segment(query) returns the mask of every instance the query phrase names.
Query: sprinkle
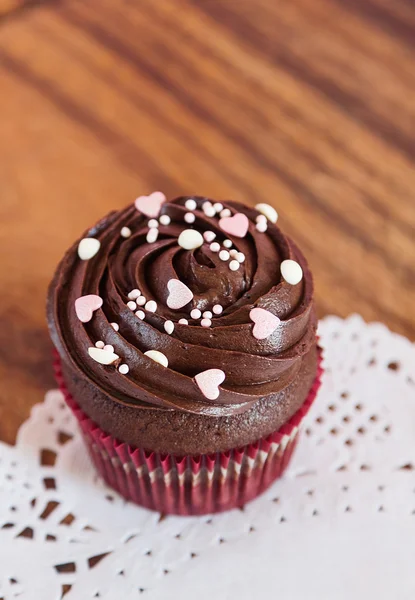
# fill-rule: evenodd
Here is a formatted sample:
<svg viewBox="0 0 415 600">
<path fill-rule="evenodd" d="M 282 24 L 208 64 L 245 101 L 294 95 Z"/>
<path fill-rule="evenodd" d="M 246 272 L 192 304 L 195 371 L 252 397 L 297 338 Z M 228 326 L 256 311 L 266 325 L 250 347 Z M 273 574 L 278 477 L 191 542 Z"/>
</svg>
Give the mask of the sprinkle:
<svg viewBox="0 0 415 600">
<path fill-rule="evenodd" d="M 120 233 L 122 237 L 127 238 L 129 238 L 132 234 L 132 232 L 130 228 L 125 226 L 125 227 L 122 228 Z"/>
<path fill-rule="evenodd" d="M 210 250 L 213 252 L 219 252 L 220 248 L 220 244 L 216 242 L 214 242 L 210 244 Z"/>
<path fill-rule="evenodd" d="M 153 300 L 149 300 L 145 305 L 145 310 L 146 310 L 153 313 L 156 312 L 157 308 L 157 303 Z"/>
<path fill-rule="evenodd" d="M 188 320 L 184 318 L 180 318 L 182 319 L 179 319 L 178 323 L 184 325 L 188 325 Z"/>
<path fill-rule="evenodd" d="M 257 231 L 261 232 L 262 233 L 266 232 L 267 228 L 267 223 L 262 221 L 261 221 L 257 223 L 256 226 Z"/>
<path fill-rule="evenodd" d="M 195 381 L 200 390 L 205 397 L 210 400 L 214 400 L 218 398 L 220 393 L 219 389 L 219 385 L 223 383 L 225 379 L 225 374 L 222 370 L 218 369 L 209 369 L 200 373 L 195 376 Z"/>
<path fill-rule="evenodd" d="M 168 366 L 168 360 L 166 356 L 163 353 L 156 350 L 145 351 L 144 355 L 161 365 L 167 368 Z"/>
<path fill-rule="evenodd" d="M 232 247 L 232 241 L 228 239 L 225 239 L 223 242 L 223 246 L 228 249 Z"/>
<path fill-rule="evenodd" d="M 141 295 L 136 300 L 136 304 L 139 306 L 143 306 L 145 305 L 147 301 L 145 296 Z"/>
<path fill-rule="evenodd" d="M 78 318 L 81 322 L 86 323 L 92 320 L 94 312 L 103 306 L 103 301 L 101 297 L 93 294 L 89 295 L 83 296 L 75 300 L 75 311 Z"/>
<path fill-rule="evenodd" d="M 115 331 L 118 332 L 120 328 L 118 324 L 119 323 L 113 322 L 111 323 L 110 324 Z"/>
<path fill-rule="evenodd" d="M 200 310 L 196 308 L 191 311 L 190 315 L 192 319 L 198 319 L 200 318 L 202 314 Z"/>
<path fill-rule="evenodd" d="M 119 374 L 127 375 L 129 371 L 129 368 L 127 364 L 124 363 L 119 366 L 118 371 L 121 373 Z"/>
<path fill-rule="evenodd" d="M 222 218 L 226 218 L 230 217 L 232 213 L 231 213 L 230 209 L 228 209 L 226 208 L 220 212 L 220 217 Z"/>
<path fill-rule="evenodd" d="M 156 191 L 147 196 L 142 196 L 138 197 L 135 201 L 135 205 L 136 209 L 148 217 L 155 218 L 159 215 L 162 205 L 166 200 L 166 196 L 161 192 Z"/>
<path fill-rule="evenodd" d="M 130 310 L 135 311 L 137 309 L 137 305 L 136 302 L 132 301 L 129 301 L 127 304 L 127 306 Z"/>
<path fill-rule="evenodd" d="M 229 264 L 229 266 L 230 270 L 235 271 L 237 271 L 240 267 L 240 263 L 236 260 L 231 260 Z"/>
<path fill-rule="evenodd" d="M 191 224 L 195 222 L 195 218 L 196 218 L 194 214 L 190 212 L 189 212 L 185 214 L 184 217 L 185 222 Z"/>
<path fill-rule="evenodd" d="M 219 256 L 220 260 L 225 261 L 229 260 L 230 256 L 229 252 L 226 250 L 222 250 L 219 252 Z"/>
<path fill-rule="evenodd" d="M 89 347 L 88 352 L 90 357 L 97 362 L 103 365 L 109 365 L 113 363 L 120 357 L 116 354 L 107 350 L 93 347 Z"/>
<path fill-rule="evenodd" d="M 134 289 L 128 294 L 128 298 L 131 300 L 136 300 L 141 294 L 140 290 L 138 289 Z"/>
<path fill-rule="evenodd" d="M 214 217 L 216 214 L 216 212 L 212 204 L 207 202 L 205 202 L 202 208 L 204 213 L 207 217 Z"/>
<path fill-rule="evenodd" d="M 145 318 L 145 314 L 143 310 L 139 310 L 135 312 L 135 314 L 140 320 L 144 320 Z"/>
<path fill-rule="evenodd" d="M 245 260 L 245 254 L 241 252 L 238 252 L 235 258 L 239 263 L 243 263 Z"/>
<path fill-rule="evenodd" d="M 211 326 L 212 324 L 212 323 L 211 319 L 207 318 L 205 318 L 201 320 L 201 326 L 207 328 Z"/>
<path fill-rule="evenodd" d="M 193 298 L 193 294 L 191 290 L 183 283 L 177 279 L 170 279 L 167 284 L 169 295 L 167 299 L 167 305 L 170 309 L 177 310 L 183 307 L 190 302 Z"/>
<path fill-rule="evenodd" d="M 162 215 L 161 215 L 159 219 L 160 224 L 161 224 L 164 226 L 166 226 L 170 224 L 171 220 L 171 218 L 166 214 Z"/>
<path fill-rule="evenodd" d="M 78 248 L 78 255 L 81 260 L 88 260 L 92 258 L 97 254 L 99 250 L 101 245 L 100 241 L 94 238 L 85 238 L 80 241 Z"/>
<path fill-rule="evenodd" d="M 255 220 L 256 220 L 256 223 L 262 222 L 266 222 L 267 220 L 265 216 L 266 215 L 261 214 L 257 216 Z"/>
<path fill-rule="evenodd" d="M 148 221 L 148 227 L 151 228 L 157 228 L 159 227 L 159 223 L 158 220 L 153 218 Z"/>
<path fill-rule="evenodd" d="M 249 226 L 249 220 L 247 216 L 243 213 L 237 213 L 231 217 L 221 218 L 219 221 L 219 227 L 227 234 L 242 238 L 246 236 Z"/>
<path fill-rule="evenodd" d="M 203 235 L 204 238 L 207 243 L 211 243 L 216 238 L 216 234 L 214 232 L 210 231 L 206 231 Z"/>
<path fill-rule="evenodd" d="M 284 260 L 280 266 L 281 273 L 286 282 L 292 285 L 296 285 L 302 280 L 303 276 L 303 272 L 301 267 L 296 261 L 292 260 Z"/>
<path fill-rule="evenodd" d="M 280 323 L 280 319 L 269 311 L 260 307 L 252 308 L 249 314 L 250 318 L 254 323 L 252 333 L 255 338 L 259 340 L 266 339 L 276 330 Z"/>
<path fill-rule="evenodd" d="M 228 252 L 230 253 L 230 257 L 235 258 L 237 257 L 238 253 L 239 252 L 235 249 L 232 249 Z"/>
<path fill-rule="evenodd" d="M 278 218 L 278 214 L 276 210 L 271 206 L 268 204 L 264 203 L 260 203 L 255 206 L 256 210 L 257 210 L 261 213 L 270 221 L 275 224 L 277 222 Z"/>
<path fill-rule="evenodd" d="M 171 335 L 173 333 L 174 329 L 174 325 L 173 321 L 169 320 L 167 320 L 164 324 L 164 328 L 167 334 Z"/>
<path fill-rule="evenodd" d="M 211 311 L 206 311 L 204 312 L 203 313 L 203 318 L 211 319 L 212 317 L 213 316 Z"/>
<path fill-rule="evenodd" d="M 114 353 L 115 350 L 113 346 L 109 344 L 107 345 L 105 345 L 104 348 L 105 351 Z"/>
<path fill-rule="evenodd" d="M 191 229 L 186 229 L 179 234 L 178 241 L 178 245 L 186 250 L 190 250 L 198 248 L 203 245 L 204 240 L 202 235 L 198 231 Z"/>
<path fill-rule="evenodd" d="M 214 314 L 219 315 L 223 312 L 223 307 L 219 304 L 217 304 L 213 306 L 213 310 L 212 308 Z"/>
<path fill-rule="evenodd" d="M 95 347 L 101 349 L 103 349 L 105 347 L 105 343 L 102 341 L 98 341 L 95 343 Z"/>
<path fill-rule="evenodd" d="M 153 243 L 157 240 L 159 232 L 157 228 L 150 228 L 148 232 L 146 238 L 147 243 Z"/>
<path fill-rule="evenodd" d="M 216 213 L 220 213 L 223 209 L 223 204 L 222 204 L 218 202 L 214 204 L 213 207 L 216 212 Z"/>
<path fill-rule="evenodd" d="M 197 204 L 195 200 L 193 199 L 189 199 L 185 201 L 185 206 L 187 210 L 192 211 L 196 210 L 197 206 Z"/>
</svg>

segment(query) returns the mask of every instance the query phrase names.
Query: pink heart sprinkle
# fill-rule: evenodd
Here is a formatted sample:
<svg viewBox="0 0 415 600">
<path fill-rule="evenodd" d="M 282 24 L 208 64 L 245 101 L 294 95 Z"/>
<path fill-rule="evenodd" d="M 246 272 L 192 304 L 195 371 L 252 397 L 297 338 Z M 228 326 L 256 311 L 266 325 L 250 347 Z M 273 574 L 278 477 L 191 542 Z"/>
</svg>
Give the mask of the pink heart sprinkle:
<svg viewBox="0 0 415 600">
<path fill-rule="evenodd" d="M 87 295 L 77 299 L 75 302 L 75 308 L 76 314 L 79 320 L 84 323 L 91 321 L 94 311 L 98 310 L 103 304 L 102 298 L 96 295 Z"/>
<path fill-rule="evenodd" d="M 210 369 L 200 373 L 195 376 L 196 383 L 203 394 L 206 398 L 210 400 L 214 400 L 218 398 L 220 393 L 218 388 L 220 384 L 222 384 L 225 379 L 225 374 L 222 370 L 218 369 Z"/>
<path fill-rule="evenodd" d="M 190 302 L 193 298 L 193 294 L 191 290 L 183 283 L 177 279 L 170 279 L 167 284 L 169 295 L 167 299 L 167 306 L 171 309 L 175 310 L 179 309 L 183 307 Z"/>
<path fill-rule="evenodd" d="M 252 309 L 249 315 L 251 320 L 254 322 L 253 335 L 256 339 L 260 340 L 268 338 L 276 329 L 281 322 L 279 318 L 267 310 L 258 307 Z"/>
<path fill-rule="evenodd" d="M 222 230 L 227 234 L 242 238 L 246 235 L 249 226 L 249 222 L 248 218 L 245 214 L 241 213 L 237 213 L 231 217 L 224 217 L 219 220 L 219 225 Z"/>
<path fill-rule="evenodd" d="M 166 196 L 161 192 L 156 191 L 147 196 L 142 196 L 138 197 L 135 201 L 135 207 L 142 213 L 150 218 L 154 218 L 158 217 L 163 203 L 166 202 Z"/>
</svg>

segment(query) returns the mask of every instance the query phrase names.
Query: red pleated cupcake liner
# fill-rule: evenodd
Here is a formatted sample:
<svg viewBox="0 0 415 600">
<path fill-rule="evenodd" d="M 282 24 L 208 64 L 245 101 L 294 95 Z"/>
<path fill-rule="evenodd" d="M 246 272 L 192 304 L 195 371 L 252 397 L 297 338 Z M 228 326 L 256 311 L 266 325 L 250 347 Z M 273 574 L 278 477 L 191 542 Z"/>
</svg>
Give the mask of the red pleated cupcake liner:
<svg viewBox="0 0 415 600">
<path fill-rule="evenodd" d="M 127 499 L 147 508 L 164 514 L 197 515 L 219 512 L 242 506 L 259 495 L 283 474 L 290 460 L 298 440 L 299 427 L 314 401 L 321 384 L 322 370 L 320 353 L 317 375 L 307 398 L 300 409 L 277 431 L 244 447 L 216 453 L 182 457 L 171 454 L 164 454 L 135 447 L 119 441 L 106 433 L 84 413 L 67 389 L 62 372 L 60 358 L 56 355 L 54 365 L 56 379 L 68 405 L 77 419 L 95 467 L 107 484 Z"/>
</svg>

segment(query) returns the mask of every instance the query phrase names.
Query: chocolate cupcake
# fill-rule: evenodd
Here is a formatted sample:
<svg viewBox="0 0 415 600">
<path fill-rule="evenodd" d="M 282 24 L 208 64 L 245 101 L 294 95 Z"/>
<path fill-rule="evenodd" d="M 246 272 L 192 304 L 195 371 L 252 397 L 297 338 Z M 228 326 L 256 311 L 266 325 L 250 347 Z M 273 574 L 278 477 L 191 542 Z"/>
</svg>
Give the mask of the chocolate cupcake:
<svg viewBox="0 0 415 600">
<path fill-rule="evenodd" d="M 297 439 L 298 427 L 316 395 L 320 379 L 320 357 L 317 345 L 312 276 L 300 249 L 276 227 L 277 214 L 271 206 L 259 203 L 254 209 L 235 202 L 214 202 L 202 197 L 180 197 L 170 202 L 159 192 L 138 198 L 133 206 L 109 214 L 71 247 L 57 269 L 49 290 L 48 318 L 51 335 L 57 351 L 55 366 L 57 378 L 67 401 L 77 417 L 95 465 L 105 480 L 127 498 L 163 513 L 202 514 L 240 506 L 262 492 L 285 469 Z"/>
</svg>

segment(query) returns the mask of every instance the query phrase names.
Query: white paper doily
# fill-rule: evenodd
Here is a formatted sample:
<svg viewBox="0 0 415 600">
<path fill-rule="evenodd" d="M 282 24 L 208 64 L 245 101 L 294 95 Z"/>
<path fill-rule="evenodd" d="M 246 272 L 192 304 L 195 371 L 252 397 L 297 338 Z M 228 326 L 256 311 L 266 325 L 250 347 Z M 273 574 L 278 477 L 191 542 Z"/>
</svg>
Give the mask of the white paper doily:
<svg viewBox="0 0 415 600">
<path fill-rule="evenodd" d="M 325 372 L 322 389 L 307 419 L 300 444 L 288 473 L 260 498 L 240 510 L 209 517 L 164 517 L 125 502 L 96 478 L 72 416 L 58 391 L 49 391 L 43 403 L 35 406 L 29 420 L 21 427 L 15 448 L 0 443 L 0 599 L 43 600 L 87 600 L 94 598 L 110 600 L 142 600 L 191 599 L 246 600 L 263 596 L 285 600 L 413 599 L 415 595 L 415 346 L 404 338 L 389 332 L 382 324 L 365 324 L 359 316 L 344 320 L 329 316 L 320 325 L 321 342 L 325 350 Z"/>
</svg>

